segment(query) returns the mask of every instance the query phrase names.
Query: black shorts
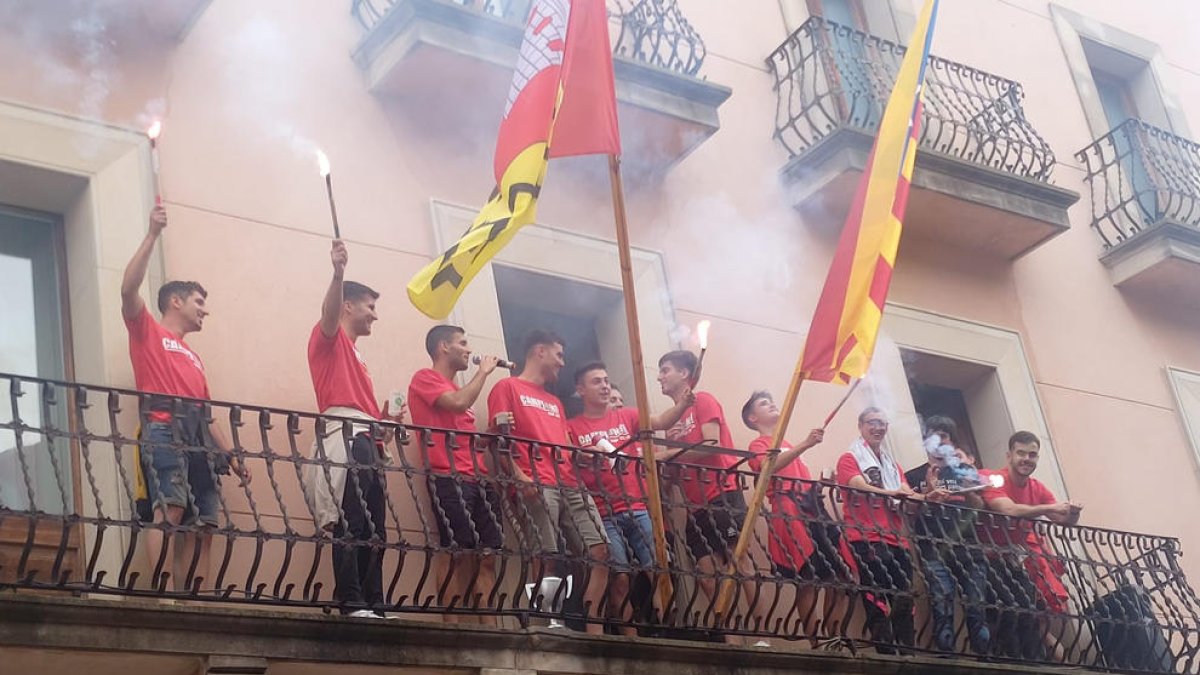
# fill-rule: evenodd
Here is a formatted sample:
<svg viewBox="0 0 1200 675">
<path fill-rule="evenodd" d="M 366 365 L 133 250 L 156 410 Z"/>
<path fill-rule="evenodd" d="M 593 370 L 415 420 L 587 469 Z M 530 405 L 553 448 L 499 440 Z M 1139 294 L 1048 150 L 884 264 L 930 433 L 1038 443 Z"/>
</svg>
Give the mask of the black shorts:
<svg viewBox="0 0 1200 675">
<path fill-rule="evenodd" d="M 709 555 L 720 554 L 727 558 L 731 558 L 744 521 L 747 507 L 741 489 L 720 493 L 704 507 L 689 512 L 685 534 L 687 546 L 693 558 L 697 560 Z"/>
<path fill-rule="evenodd" d="M 477 481 L 435 475 L 432 479 L 432 506 L 438 524 L 440 545 L 445 548 L 453 544 L 461 548 L 470 549 L 482 548 L 500 549 L 503 541 L 500 523 L 501 515 L 501 501 L 497 492 L 492 485 L 482 485 Z"/>
<path fill-rule="evenodd" d="M 839 544 L 841 535 L 840 528 L 832 523 L 817 521 L 806 522 L 806 527 L 814 546 L 814 550 L 797 571 L 792 568 L 776 565 L 777 573 L 785 578 L 806 581 L 818 580 L 827 582 L 849 578 L 849 571 L 841 555 Z"/>
<path fill-rule="evenodd" d="M 809 533 L 815 547 L 813 553 L 802 568 L 810 568 L 813 575 L 817 578 L 826 581 L 837 579 L 850 579 L 849 569 L 842 557 L 840 545 L 841 531 L 839 527 L 831 522 L 813 521 L 806 524 Z"/>
</svg>

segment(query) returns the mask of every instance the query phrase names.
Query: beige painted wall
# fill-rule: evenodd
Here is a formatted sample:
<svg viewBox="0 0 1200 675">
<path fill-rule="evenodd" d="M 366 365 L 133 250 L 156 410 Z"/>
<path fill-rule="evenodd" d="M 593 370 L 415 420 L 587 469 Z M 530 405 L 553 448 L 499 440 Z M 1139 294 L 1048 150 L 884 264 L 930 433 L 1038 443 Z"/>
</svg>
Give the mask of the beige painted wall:
<svg viewBox="0 0 1200 675">
<path fill-rule="evenodd" d="M 448 129 L 432 127 L 441 100 L 405 104 L 373 98 L 349 55 L 362 33 L 343 4 L 319 0 L 213 1 L 180 44 L 120 42 L 97 72 L 64 46 L 69 36 L 0 25 L 0 60 L 31 63 L 28 71 L 0 70 L 0 99 L 20 108 L 93 119 L 118 131 L 76 125 L 64 152 L 88 158 L 96 135 L 120 134 L 137 147 L 123 182 L 89 177 L 91 202 L 120 215 L 106 222 L 105 245 L 71 265 L 101 269 L 93 281 L 70 280 L 98 291 L 77 301 L 76 346 L 97 345 L 78 372 L 123 386 L 132 384 L 115 305 L 115 276 L 140 235 L 148 206 L 145 147 L 133 136 L 151 110 L 167 111 L 162 147 L 163 179 L 171 220 L 162 250 L 166 276 L 201 280 L 209 289 L 212 317 L 191 343 L 205 358 L 214 397 L 305 410 L 315 406 L 303 353 L 328 276 L 329 225 L 323 190 L 301 137 L 317 140 L 331 157 L 342 225 L 350 250 L 349 276 L 383 291 L 375 334 L 361 343 L 381 396 L 426 363 L 420 343 L 430 323 L 407 304 L 403 288 L 409 276 L 436 252 L 433 204 L 478 205 L 489 191 L 493 128 Z M 1086 195 L 1071 211 L 1071 230 L 1011 264 L 922 242 L 903 243 L 890 301 L 919 312 L 992 327 L 1019 336 L 1029 387 L 1022 404 L 1034 406 L 1024 419 L 1043 419 L 1061 472 L 1061 485 L 1086 506 L 1083 523 L 1182 536 L 1190 570 L 1200 575 L 1200 537 L 1185 516 L 1200 510 L 1200 479 L 1165 369 L 1200 371 L 1200 317 L 1176 310 L 1166 301 L 1130 297 L 1114 288 L 1098 257 L 1081 168 L 1072 156 L 1092 139 L 1047 3 L 1042 0 L 943 2 L 934 52 L 1023 83 L 1027 115 L 1059 156 L 1053 182 Z M 669 293 L 639 295 L 643 313 L 666 317 L 648 346 L 679 339 L 702 317 L 715 320 L 704 380 L 733 417 L 751 389 L 784 390 L 833 250 L 834 240 L 810 228 L 786 205 L 777 175 L 787 156 L 771 137 L 776 102 L 764 59 L 787 34 L 779 3 L 686 0 L 680 4 L 709 47 L 704 76 L 735 91 L 720 110 L 722 129 L 658 181 L 628 186 L 633 244 L 660 257 Z M 1062 0 L 1065 7 L 1162 45 L 1168 87 L 1185 112 L 1200 107 L 1200 55 L 1191 47 L 1200 8 L 1184 0 L 1139 3 Z M 611 216 L 602 160 L 592 158 L 552 164 L 538 220 L 547 227 L 611 241 Z M 899 420 L 910 407 L 904 386 L 880 383 L 861 390 L 809 461 L 815 469 L 830 467 L 854 435 L 853 410 L 873 398 L 889 405 Z M 843 390 L 820 384 L 804 387 L 795 423 L 798 430 L 818 423 Z M 14 153 L 15 137 L 0 137 L 3 158 L 75 174 L 83 159 L 55 161 L 46 146 Z M 896 431 L 901 455 L 915 459 L 915 419 Z M 912 16 L 919 2 L 895 0 L 900 14 Z M 734 423 L 735 440 L 745 444 L 752 433 Z M 96 72 L 102 73 L 105 96 L 95 96 Z M 880 363 L 896 358 L 885 339 Z"/>
</svg>

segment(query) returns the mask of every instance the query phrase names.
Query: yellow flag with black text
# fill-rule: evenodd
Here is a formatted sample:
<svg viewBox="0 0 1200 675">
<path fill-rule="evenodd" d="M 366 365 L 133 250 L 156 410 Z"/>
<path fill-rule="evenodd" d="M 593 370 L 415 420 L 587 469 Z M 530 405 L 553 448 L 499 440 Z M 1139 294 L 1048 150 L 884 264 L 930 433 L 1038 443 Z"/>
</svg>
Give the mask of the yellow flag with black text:
<svg viewBox="0 0 1200 675">
<path fill-rule="evenodd" d="M 620 154 L 611 57 L 604 0 L 536 0 L 531 9 L 499 132 L 493 166 L 497 187 L 463 236 L 411 279 L 406 289 L 413 306 L 429 317 L 442 320 L 449 314 L 466 286 L 491 258 L 524 226 L 535 220 L 537 203 L 550 157 L 601 153 Z"/>
</svg>

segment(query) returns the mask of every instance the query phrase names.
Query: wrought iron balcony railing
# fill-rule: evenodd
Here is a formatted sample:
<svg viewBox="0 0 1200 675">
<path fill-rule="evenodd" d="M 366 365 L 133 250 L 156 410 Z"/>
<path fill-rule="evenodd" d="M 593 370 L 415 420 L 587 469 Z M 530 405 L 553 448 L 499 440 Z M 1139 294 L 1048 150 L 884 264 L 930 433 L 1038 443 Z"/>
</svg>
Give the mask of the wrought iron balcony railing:
<svg viewBox="0 0 1200 675">
<path fill-rule="evenodd" d="M 380 570 L 378 597 L 371 606 L 340 604 L 339 608 L 506 618 L 524 626 L 534 619 L 585 623 L 667 636 L 727 635 L 822 640 L 845 646 L 870 645 L 876 649 L 1138 672 L 1200 673 L 1200 603 L 1179 566 L 1179 543 L 1173 538 L 1005 518 L 992 513 L 883 498 L 820 481 L 776 480 L 770 506 L 755 528 L 749 569 L 699 566 L 692 552 L 727 557 L 726 534 L 683 543 L 686 524 L 737 516 L 744 509 L 731 501 L 698 506 L 667 495 L 669 561 L 597 559 L 570 546 L 538 545 L 526 527 L 547 498 L 584 497 L 587 487 L 542 484 L 535 491 L 503 469 L 520 438 L 376 423 L 247 405 L 164 399 L 133 391 L 0 374 L 0 456 L 15 469 L 0 478 L 10 484 L 0 514 L 1 588 L 157 597 L 281 607 L 339 607 L 329 590 L 330 557 L 364 554 Z M 217 484 L 214 527 L 139 516 L 139 466 L 154 475 L 172 454 L 193 468 L 180 487 L 195 507 L 203 480 Z M 617 491 L 590 493 L 611 505 L 645 488 L 640 459 L 534 442 L 532 453 L 552 463 L 559 481 L 569 465 L 598 474 L 620 473 Z M 754 486 L 745 451 L 724 451 L 743 460 L 730 471 L 699 467 L 696 449 L 663 464 L 698 472 L 702 483 L 732 479 L 739 489 Z M 253 481 L 243 484 L 220 470 L 226 455 L 213 442 L 203 421 L 215 422 L 232 432 L 232 457 L 252 467 Z M 431 469 L 431 449 L 436 438 L 470 460 L 472 471 Z M 474 489 L 492 495 L 456 525 L 449 522 L 453 502 Z M 742 589 L 733 610 L 720 615 L 710 592 L 726 580 Z M 819 623 L 815 590 L 849 602 Z M 443 527 L 493 541 L 472 550 L 438 534 Z M 871 608 L 889 602 L 895 632 L 881 631 Z M 673 591 L 664 603 L 655 601 L 656 572 L 669 572 Z M 893 548 L 837 543 L 874 535 L 896 538 Z M 842 516 L 864 504 L 882 514 L 873 524 Z M 569 517 L 552 526 L 568 543 L 583 532 Z M 347 445 L 363 443 L 396 458 L 387 464 L 376 451 L 358 459 Z M 373 525 L 357 536 L 347 522 L 366 513 Z M 212 563 L 206 570 L 201 537 L 183 538 L 176 535 L 210 535 Z M 589 605 L 577 597 L 596 579 L 604 582 Z M 329 492 L 344 471 L 346 488 L 341 500 Z M 186 425 L 195 423 L 202 439 L 184 443 Z M 494 584 L 473 571 L 486 562 L 494 572 Z M 163 542 L 173 539 L 180 548 L 170 561 Z M 635 537 L 627 527 L 611 537 Z M 1067 595 L 1052 603 L 1056 586 Z"/>
<path fill-rule="evenodd" d="M 849 128 L 875 135 L 906 48 L 893 42 L 814 16 L 787 38 L 766 60 L 774 76 L 777 102 L 775 135 L 793 158 L 803 154 L 839 129 Z M 928 64 L 923 121 L 920 139 L 920 148 L 1044 183 L 1049 179 L 1056 160 L 1051 149 L 1026 118 L 1022 106 L 1023 92 L 1020 83 L 932 55 Z"/>
<path fill-rule="evenodd" d="M 1200 145 L 1137 119 L 1129 119 L 1075 155 L 1085 165 L 1092 206 L 1092 225 L 1102 239 L 1105 249 L 1111 248 L 1144 230 L 1165 221 L 1200 229 Z"/>
<path fill-rule="evenodd" d="M 632 60 L 693 77 L 697 75 L 706 55 L 706 49 L 703 40 L 683 15 L 676 0 L 612 0 L 609 4 L 609 18 L 620 26 L 613 53 Z M 443 4 L 458 6 L 462 11 L 473 12 L 517 24 L 524 23 L 533 0 L 433 0 Z M 370 31 L 395 7 L 409 0 L 353 0 L 352 13 L 366 30 Z"/>
</svg>

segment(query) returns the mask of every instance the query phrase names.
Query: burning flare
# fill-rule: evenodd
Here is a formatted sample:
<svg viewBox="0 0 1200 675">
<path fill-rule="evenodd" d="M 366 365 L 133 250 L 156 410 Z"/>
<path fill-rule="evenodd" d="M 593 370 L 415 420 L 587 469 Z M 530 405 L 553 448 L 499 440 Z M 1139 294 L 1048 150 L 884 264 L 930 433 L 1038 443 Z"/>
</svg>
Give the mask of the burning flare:
<svg viewBox="0 0 1200 675">
<path fill-rule="evenodd" d="M 707 349 L 708 343 L 708 335 L 711 324 L 710 320 L 705 319 L 700 321 L 697 325 L 697 333 L 700 347 L 702 350 Z"/>
<path fill-rule="evenodd" d="M 1005 480 L 1003 476 L 996 474 L 988 476 L 988 480 L 992 487 L 998 489 L 1003 488 L 1005 484 Z"/>
<path fill-rule="evenodd" d="M 318 169 L 321 176 L 325 177 L 329 176 L 331 169 L 329 160 L 326 154 L 321 149 L 316 149 L 315 152 L 318 165 Z"/>
<path fill-rule="evenodd" d="M 161 133 L 162 125 L 161 121 L 156 119 L 153 122 L 147 130 L 146 134 L 151 141 L 155 141 Z"/>
</svg>

